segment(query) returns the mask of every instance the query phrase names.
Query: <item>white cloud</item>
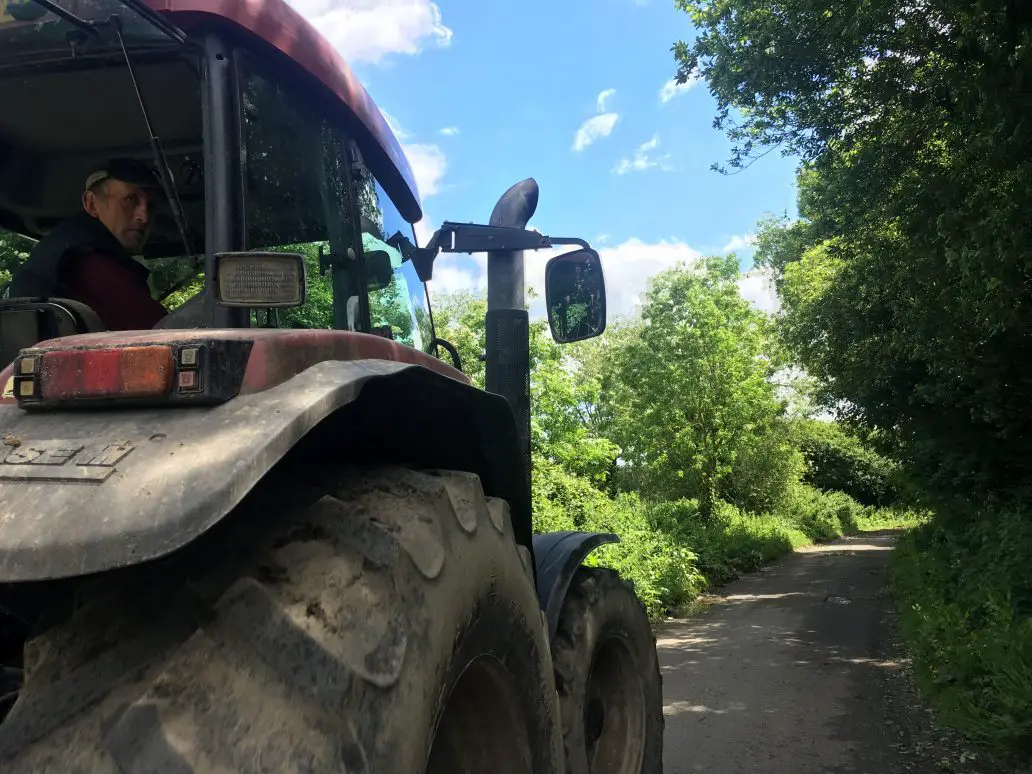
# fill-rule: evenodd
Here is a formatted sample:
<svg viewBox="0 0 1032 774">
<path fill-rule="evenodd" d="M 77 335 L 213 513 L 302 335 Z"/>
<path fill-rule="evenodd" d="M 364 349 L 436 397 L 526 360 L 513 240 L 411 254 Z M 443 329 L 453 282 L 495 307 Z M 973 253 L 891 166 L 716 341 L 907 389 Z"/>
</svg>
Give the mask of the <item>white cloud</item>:
<svg viewBox="0 0 1032 774">
<path fill-rule="evenodd" d="M 702 254 L 686 243 L 676 240 L 664 240 L 652 243 L 648 243 L 636 238 L 632 238 L 610 248 L 604 248 L 599 251 L 604 267 L 607 290 L 607 306 L 610 321 L 619 315 L 634 315 L 647 288 L 649 280 L 658 273 L 682 263 L 689 265 L 695 263 Z"/>
<path fill-rule="evenodd" d="M 584 121 L 576 132 L 572 149 L 577 152 L 582 151 L 599 140 L 611 134 L 619 118 L 619 114 L 614 112 L 605 112 L 607 100 L 617 92 L 611 88 L 604 90 L 597 95 L 596 104 L 598 114 Z"/>
<path fill-rule="evenodd" d="M 390 54 L 416 55 L 428 45 L 448 46 L 453 36 L 453 31 L 443 24 L 440 7 L 430 0 L 289 0 L 292 6 L 317 28 L 350 63 L 363 62 L 377 63 Z"/>
<path fill-rule="evenodd" d="M 434 219 L 424 210 L 422 219 L 413 225 L 416 237 L 417 243 L 420 247 L 426 247 L 436 228 Z"/>
<path fill-rule="evenodd" d="M 463 291 L 471 291 L 484 290 L 486 286 L 486 271 L 481 270 L 476 272 L 450 264 L 454 257 L 450 254 L 442 254 L 434 263 L 432 281 L 428 284 L 433 294 L 446 294 Z"/>
<path fill-rule="evenodd" d="M 422 198 L 429 198 L 440 192 L 444 176 L 447 170 L 447 160 L 443 151 L 437 145 L 418 143 L 402 143 L 402 147 L 412 169 Z"/>
<path fill-rule="evenodd" d="M 769 314 L 774 314 L 780 310 L 780 302 L 769 271 L 762 269 L 755 269 L 743 274 L 738 283 L 741 295 L 755 308 Z"/>
<path fill-rule="evenodd" d="M 459 128 L 454 126 L 448 126 L 450 127 L 445 127 L 439 130 L 439 134 L 443 136 L 457 136 L 460 132 Z"/>
<path fill-rule="evenodd" d="M 605 113 L 591 117 L 583 122 L 577 131 L 572 148 L 575 151 L 581 151 L 599 140 L 611 134 L 619 117 L 617 113 Z"/>
<path fill-rule="evenodd" d="M 677 240 L 663 240 L 656 242 L 645 242 L 637 238 L 632 238 L 608 248 L 600 247 L 598 251 L 603 263 L 606 284 L 608 318 L 610 322 L 618 317 L 636 314 L 640 296 L 644 294 L 649 278 L 680 263 L 691 264 L 698 260 L 701 254 L 689 245 Z M 545 314 L 544 297 L 544 279 L 545 265 L 551 257 L 576 250 L 574 246 L 562 246 L 551 249 L 525 253 L 525 269 L 527 286 L 535 289 L 539 295 L 530 306 L 531 317 L 543 318 Z"/>
<path fill-rule="evenodd" d="M 409 133 L 403 129 L 399 121 L 392 115 L 381 108 L 381 113 L 392 132 L 399 141 L 400 142 L 410 137 Z"/>
<path fill-rule="evenodd" d="M 727 253 L 739 251 L 749 251 L 754 248 L 757 240 L 756 234 L 752 233 L 748 233 L 744 235 L 735 235 L 722 247 L 722 252 Z"/>
<path fill-rule="evenodd" d="M 381 110 L 385 120 L 398 140 L 413 172 L 421 198 L 423 202 L 440 191 L 447 168 L 447 157 L 438 146 L 432 144 L 406 141 L 413 139 L 412 134 L 402 127 L 399 121 L 390 114 Z M 413 225 L 418 246 L 426 246 L 436 227 L 434 219 L 429 215 L 424 207 L 422 219 Z"/>
<path fill-rule="evenodd" d="M 632 158 L 623 158 L 612 171 L 619 176 L 634 171 L 642 171 L 652 168 L 657 167 L 664 171 L 672 171 L 672 167 L 669 162 L 670 155 L 666 154 L 656 157 L 650 154 L 659 147 L 659 138 L 657 134 L 651 139 L 637 148 Z"/>
<path fill-rule="evenodd" d="M 661 103 L 666 103 L 678 96 L 687 92 L 702 80 L 699 76 L 694 76 L 682 84 L 677 83 L 676 79 L 671 79 L 664 84 L 659 93 L 659 98 Z"/>
<path fill-rule="evenodd" d="M 426 199 L 442 191 L 442 182 L 447 170 L 447 159 L 445 154 L 437 145 L 418 142 L 408 142 L 414 139 L 412 134 L 404 128 L 396 118 L 385 111 L 381 110 L 385 120 L 399 142 L 413 172 L 421 198 Z"/>
</svg>

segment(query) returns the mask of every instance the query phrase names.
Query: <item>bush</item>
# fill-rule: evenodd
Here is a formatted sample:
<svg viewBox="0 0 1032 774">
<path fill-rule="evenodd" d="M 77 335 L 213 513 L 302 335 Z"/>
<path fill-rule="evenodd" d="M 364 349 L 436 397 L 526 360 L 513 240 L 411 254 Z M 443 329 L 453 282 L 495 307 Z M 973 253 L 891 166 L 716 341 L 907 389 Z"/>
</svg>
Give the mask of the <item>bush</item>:
<svg viewBox="0 0 1032 774">
<path fill-rule="evenodd" d="M 612 499 L 588 483 L 540 457 L 535 457 L 533 497 L 536 532 L 575 530 L 616 533 L 621 539 L 620 543 L 601 547 L 591 554 L 587 564 L 607 566 L 617 570 L 634 584 L 636 592 L 654 619 L 670 607 L 690 602 L 698 595 L 705 582 L 698 570 L 696 555 L 672 535 L 655 530 L 647 519 L 645 506 L 636 494 L 624 494 Z"/>
<path fill-rule="evenodd" d="M 616 533 L 622 542 L 602 547 L 589 556 L 588 564 L 601 564 L 619 570 L 634 586 L 653 619 L 669 609 L 692 602 L 704 588 L 716 586 L 764 566 L 801 545 L 827 540 L 855 531 L 866 511 L 844 493 L 825 493 L 804 484 L 791 484 L 776 514 L 753 515 L 719 500 L 710 518 L 702 517 L 697 499 L 645 502 L 636 493 L 624 493 L 612 498 L 556 464 L 535 455 L 533 494 L 536 532 L 578 530 Z"/>
<path fill-rule="evenodd" d="M 707 585 L 716 586 L 756 569 L 791 551 L 794 547 L 809 542 L 804 535 L 780 519 L 769 515 L 759 516 L 749 515 L 726 503 L 720 503 L 711 519 L 702 519 L 695 500 L 679 501 L 654 503 L 648 506 L 648 519 L 656 530 L 674 536 L 677 542 L 690 548 L 697 558 L 697 566 Z"/>
<path fill-rule="evenodd" d="M 859 530 L 859 521 L 864 513 L 864 508 L 855 500 L 843 492 L 824 492 L 806 484 L 798 483 L 789 489 L 778 511 L 781 516 L 805 534 L 812 542 L 823 542 L 848 534 L 853 534 Z"/>
<path fill-rule="evenodd" d="M 973 512 L 960 508 L 947 519 L 942 513 L 902 538 L 892 562 L 892 582 L 900 613 L 903 632 L 912 653 L 919 684 L 938 707 L 946 722 L 976 742 L 995 748 L 1009 748 L 1026 756 L 1032 753 L 1032 574 L 1028 570 L 1028 559 L 1032 554 L 1032 523 L 1026 517 L 1027 508 L 1014 505 Z"/>
<path fill-rule="evenodd" d="M 816 420 L 802 420 L 797 427 L 798 441 L 806 463 L 804 481 L 821 490 L 844 492 L 864 506 L 889 506 L 895 499 L 895 484 L 896 464 L 866 447 L 857 439 L 845 432 L 835 423 Z"/>
<path fill-rule="evenodd" d="M 859 529 L 863 531 L 886 530 L 901 530 L 912 529 L 927 522 L 931 515 L 926 512 L 913 510 L 899 507 L 885 508 L 869 508 L 864 508 L 864 512 L 859 521 Z"/>
</svg>

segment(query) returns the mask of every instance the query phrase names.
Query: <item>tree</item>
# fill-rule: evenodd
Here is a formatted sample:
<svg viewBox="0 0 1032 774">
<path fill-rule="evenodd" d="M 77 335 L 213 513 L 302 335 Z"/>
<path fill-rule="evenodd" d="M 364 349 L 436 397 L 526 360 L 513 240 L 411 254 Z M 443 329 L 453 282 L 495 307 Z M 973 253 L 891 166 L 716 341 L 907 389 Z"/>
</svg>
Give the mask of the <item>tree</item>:
<svg viewBox="0 0 1032 774">
<path fill-rule="evenodd" d="M 894 463 L 871 450 L 858 439 L 850 435 L 834 422 L 805 419 L 795 422 L 796 437 L 806 462 L 804 481 L 826 492 L 845 492 L 864 506 L 883 506 L 892 504 L 896 494 L 893 487 Z"/>
<path fill-rule="evenodd" d="M 463 370 L 471 379 L 474 385 L 482 389 L 485 387 L 485 367 L 482 358 L 486 348 L 486 298 L 467 291 L 445 294 L 432 294 L 432 306 L 437 336 L 451 342 L 456 348 L 462 362 Z"/>
<path fill-rule="evenodd" d="M 772 268 L 783 300 L 785 337 L 807 371 L 821 380 L 824 404 L 845 403 L 844 418 L 860 430 L 876 428 L 932 490 L 968 496 L 1006 489 L 1032 475 L 1032 418 L 1025 409 L 1032 395 L 1032 296 L 1027 289 L 1032 270 L 1032 157 L 1031 96 L 1023 85 L 1032 75 L 1032 14 L 1026 4 L 948 1 L 900 4 L 886 0 L 840 2 L 787 0 L 680 0 L 700 30 L 698 41 L 674 46 L 681 79 L 705 77 L 719 104 L 717 120 L 735 143 L 730 165 L 739 168 L 773 147 L 802 156 L 798 223 L 767 223 L 760 237 L 759 260 Z"/>
<path fill-rule="evenodd" d="M 394 274 L 389 284 L 384 288 L 369 292 L 370 317 L 374 326 L 390 325 L 394 339 L 409 346 L 413 346 L 414 342 L 413 333 L 413 319 L 407 300 L 404 296 L 396 274 Z"/>
<path fill-rule="evenodd" d="M 549 461 L 560 465 L 570 473 L 583 477 L 596 486 L 604 486 L 620 451 L 619 447 L 604 435 L 592 433 L 592 417 L 601 400 L 601 381 L 572 356 L 567 354 L 550 337 L 544 323 L 540 322 L 537 334 L 537 360 L 531 376 L 532 422 L 532 449 Z"/>
<path fill-rule="evenodd" d="M 603 485 L 620 450 L 615 444 L 598 432 L 601 428 L 590 420 L 600 403 L 601 382 L 596 371 L 584 368 L 573 350 L 565 350 L 552 340 L 545 320 L 532 320 L 530 328 L 531 394 L 531 442 L 535 459 L 560 466 L 569 473 L 583 477 L 595 485 Z M 481 295 L 466 291 L 434 296 L 434 316 L 438 335 L 452 343 L 459 352 L 464 370 L 478 387 L 484 388 L 485 369 L 481 357 L 485 350 L 486 322 L 486 299 Z"/>
<path fill-rule="evenodd" d="M 635 469 L 649 492 L 660 498 L 699 497 L 702 514 L 709 515 L 720 498 L 752 510 L 765 510 L 778 500 L 800 463 L 792 451 L 783 411 L 770 380 L 775 363 L 768 357 L 769 325 L 765 316 L 753 310 L 739 293 L 737 260 L 730 256 L 704 259 L 698 266 L 676 268 L 657 275 L 647 293 L 641 323 L 611 357 L 616 382 L 609 398 L 613 404 L 613 438 L 623 448 L 622 457 Z"/>
</svg>

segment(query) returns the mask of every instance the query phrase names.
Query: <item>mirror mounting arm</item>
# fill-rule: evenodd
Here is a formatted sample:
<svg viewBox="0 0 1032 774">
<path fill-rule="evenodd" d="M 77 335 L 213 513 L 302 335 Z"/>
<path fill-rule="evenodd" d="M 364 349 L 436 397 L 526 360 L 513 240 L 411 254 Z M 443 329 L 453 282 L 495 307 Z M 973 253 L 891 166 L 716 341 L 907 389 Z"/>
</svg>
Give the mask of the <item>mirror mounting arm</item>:
<svg viewBox="0 0 1032 774">
<path fill-rule="evenodd" d="M 590 244 L 585 240 L 578 238 L 570 238 L 550 237 L 548 238 L 552 245 L 574 245 L 586 250 L 590 250 Z"/>
<path fill-rule="evenodd" d="M 441 251 L 452 253 L 468 253 L 498 251 L 518 251 L 542 249 L 552 247 L 549 237 L 521 228 L 475 224 L 464 224 L 445 222 L 437 232 L 437 244 Z"/>
<path fill-rule="evenodd" d="M 550 237 L 519 228 L 446 222 L 433 235 L 425 247 L 416 247 L 410 239 L 399 231 L 385 240 L 386 244 L 400 251 L 404 260 L 410 260 L 420 281 L 425 283 L 432 279 L 433 264 L 440 253 L 504 252 L 546 249 L 559 245 L 574 245 L 587 249 L 591 248 L 587 242 L 578 238 Z"/>
<path fill-rule="evenodd" d="M 408 237 L 399 231 L 385 240 L 386 244 L 398 250 L 402 255 L 403 260 L 411 262 L 419 280 L 424 283 L 428 282 L 432 279 L 433 263 L 439 251 L 437 247 L 437 233 L 434 234 L 426 247 L 416 247 Z"/>
</svg>

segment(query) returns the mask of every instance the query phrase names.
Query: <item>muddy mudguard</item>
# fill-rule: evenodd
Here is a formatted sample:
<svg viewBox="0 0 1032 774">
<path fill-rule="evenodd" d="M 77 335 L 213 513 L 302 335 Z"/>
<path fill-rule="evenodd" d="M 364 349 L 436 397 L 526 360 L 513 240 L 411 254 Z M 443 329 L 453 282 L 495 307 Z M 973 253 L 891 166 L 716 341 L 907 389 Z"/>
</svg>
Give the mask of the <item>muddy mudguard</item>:
<svg viewBox="0 0 1032 774">
<path fill-rule="evenodd" d="M 308 453 L 364 464 L 387 460 L 470 471 L 482 477 L 486 493 L 509 501 L 517 542 L 530 545 L 530 504 L 513 460 L 518 458 L 514 419 L 503 398 L 494 396 L 418 365 L 377 359 L 319 362 L 273 388 L 240 396 L 214 407 L 124 408 L 27 412 L 9 403 L 0 407 L 0 582 L 32 581 L 82 575 L 143 562 L 171 553 L 197 538 L 228 514 L 269 471 L 304 440 Z"/>
<path fill-rule="evenodd" d="M 557 532 L 533 535 L 533 549 L 537 590 L 540 604 L 546 615 L 550 640 L 554 637 L 568 588 L 578 568 L 591 551 L 604 544 L 619 542 L 619 537 L 611 533 L 594 533 L 574 531 Z"/>
</svg>

